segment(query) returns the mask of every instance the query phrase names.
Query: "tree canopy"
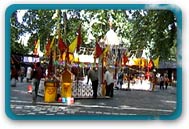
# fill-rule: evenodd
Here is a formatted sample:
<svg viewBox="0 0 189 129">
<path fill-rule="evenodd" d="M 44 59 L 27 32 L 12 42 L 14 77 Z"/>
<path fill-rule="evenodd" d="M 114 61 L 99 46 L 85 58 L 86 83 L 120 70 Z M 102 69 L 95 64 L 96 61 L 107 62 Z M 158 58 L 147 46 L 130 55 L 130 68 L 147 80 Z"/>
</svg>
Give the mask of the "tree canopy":
<svg viewBox="0 0 189 129">
<path fill-rule="evenodd" d="M 22 18 L 22 21 L 18 21 L 19 15 L 19 10 L 15 11 L 10 19 L 11 23 L 11 52 L 16 53 L 25 53 L 33 51 L 34 47 L 34 42 L 38 39 L 40 39 L 40 45 L 41 51 L 44 51 L 44 47 L 48 39 L 52 39 L 53 35 L 57 35 L 57 31 L 59 30 L 65 43 L 68 45 L 72 42 L 77 34 L 77 30 L 80 24 L 82 24 L 81 32 L 82 34 L 83 42 L 82 46 L 91 47 L 95 47 L 95 42 L 100 38 L 104 38 L 109 29 L 109 18 L 112 17 L 112 28 L 117 35 L 120 39 L 123 47 L 127 48 L 128 52 L 137 52 L 138 50 L 149 49 L 152 58 L 160 57 L 160 59 L 165 60 L 176 60 L 177 34 L 177 20 L 173 13 L 169 10 L 33 10 L 27 9 L 29 10 L 24 10 L 25 12 Z M 26 46 L 20 43 L 20 39 L 26 35 L 30 36 Z"/>
</svg>

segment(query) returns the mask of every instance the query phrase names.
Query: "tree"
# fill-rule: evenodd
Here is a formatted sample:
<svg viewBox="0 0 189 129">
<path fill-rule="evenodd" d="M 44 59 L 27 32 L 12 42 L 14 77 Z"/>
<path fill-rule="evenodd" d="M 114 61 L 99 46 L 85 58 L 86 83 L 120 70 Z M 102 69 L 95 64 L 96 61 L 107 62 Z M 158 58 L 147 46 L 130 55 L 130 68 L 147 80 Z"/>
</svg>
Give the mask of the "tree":
<svg viewBox="0 0 189 129">
<path fill-rule="evenodd" d="M 11 32 L 10 36 L 10 40 L 11 44 L 10 43 L 11 51 L 11 55 L 12 53 L 17 54 L 23 54 L 28 52 L 28 48 L 24 46 L 24 45 L 20 43 L 21 41 L 19 43 L 20 35 L 22 34 L 21 31 L 20 25 L 21 26 L 19 22 L 18 23 L 17 14 L 17 10 L 15 13 L 14 11 L 10 20 L 11 22 L 11 28 L 10 32 Z"/>
<path fill-rule="evenodd" d="M 73 40 L 77 34 L 76 33 L 80 23 L 82 23 L 82 34 L 83 42 L 82 46 L 94 47 L 97 39 L 103 38 L 109 29 L 108 21 L 111 15 L 113 19 L 113 29 L 117 34 L 119 36 L 124 47 L 127 47 L 128 51 L 137 52 L 135 51 L 149 48 L 152 58 L 156 58 L 158 55 L 163 60 L 176 59 L 176 48 L 177 44 L 176 40 L 177 28 L 177 21 L 174 13 L 168 10 L 26 10 L 22 23 L 19 23 L 18 30 L 20 29 L 19 33 L 15 33 L 17 37 L 13 36 L 10 38 L 17 38 L 21 36 L 26 33 L 28 33 L 31 35 L 28 41 L 28 48 L 33 52 L 34 44 L 33 46 L 34 41 L 40 38 L 41 42 L 41 50 L 46 43 L 48 38 L 52 39 L 53 36 L 57 34 L 58 27 L 60 29 L 60 33 L 62 34 L 64 42 L 69 45 Z M 11 26 L 12 31 L 15 26 Z M 12 20 L 11 25 L 15 22 Z M 14 15 L 10 18 L 14 19 Z"/>
<path fill-rule="evenodd" d="M 133 27 L 130 32 L 131 46 L 132 49 L 141 49 L 148 48 L 150 49 L 151 57 L 157 58 L 159 55 L 162 60 L 170 60 L 171 57 L 173 61 L 174 60 L 176 59 L 176 35 L 177 32 L 176 27 L 176 19 L 172 11 L 166 10 L 136 10 L 138 11 L 131 12 L 132 16 L 131 22 L 133 23 Z"/>
</svg>

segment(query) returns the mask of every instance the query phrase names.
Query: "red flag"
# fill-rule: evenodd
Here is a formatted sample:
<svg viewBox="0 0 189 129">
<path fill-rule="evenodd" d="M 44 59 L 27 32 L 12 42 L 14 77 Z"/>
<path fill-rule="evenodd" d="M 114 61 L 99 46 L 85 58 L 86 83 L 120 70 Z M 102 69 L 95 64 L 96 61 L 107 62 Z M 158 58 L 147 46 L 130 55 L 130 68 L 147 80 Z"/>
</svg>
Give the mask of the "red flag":
<svg viewBox="0 0 189 129">
<path fill-rule="evenodd" d="M 149 63 L 148 64 L 148 68 L 151 69 L 152 69 L 154 65 L 152 60 L 150 59 Z"/>
<path fill-rule="evenodd" d="M 97 42 L 96 44 L 96 50 L 95 55 L 97 59 L 103 52 L 103 50 Z"/>
<path fill-rule="evenodd" d="M 59 50 L 60 50 L 62 54 L 66 49 L 67 47 L 63 41 L 63 39 L 61 38 L 59 38 L 58 43 Z"/>
<path fill-rule="evenodd" d="M 77 39 L 78 37 L 77 44 L 77 52 L 78 52 L 80 47 L 82 43 L 81 28 L 81 23 L 78 30 L 78 35 Z"/>
<path fill-rule="evenodd" d="M 128 58 L 124 53 L 123 58 L 123 63 L 125 66 L 128 61 Z"/>
</svg>

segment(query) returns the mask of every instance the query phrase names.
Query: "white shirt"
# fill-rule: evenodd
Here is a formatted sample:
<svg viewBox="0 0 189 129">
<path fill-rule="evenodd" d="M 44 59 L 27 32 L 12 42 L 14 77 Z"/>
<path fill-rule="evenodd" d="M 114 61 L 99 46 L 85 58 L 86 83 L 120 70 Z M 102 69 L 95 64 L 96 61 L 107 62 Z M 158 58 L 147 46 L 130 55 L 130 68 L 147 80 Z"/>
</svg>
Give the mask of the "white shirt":
<svg viewBox="0 0 189 129">
<path fill-rule="evenodd" d="M 27 69 L 27 76 L 26 74 L 27 78 L 31 78 L 31 75 L 32 69 L 33 68 L 29 67 Z"/>
<path fill-rule="evenodd" d="M 107 84 L 107 85 L 111 85 L 109 84 L 114 83 L 113 76 L 108 70 L 105 72 L 104 79 L 106 80 Z"/>
</svg>

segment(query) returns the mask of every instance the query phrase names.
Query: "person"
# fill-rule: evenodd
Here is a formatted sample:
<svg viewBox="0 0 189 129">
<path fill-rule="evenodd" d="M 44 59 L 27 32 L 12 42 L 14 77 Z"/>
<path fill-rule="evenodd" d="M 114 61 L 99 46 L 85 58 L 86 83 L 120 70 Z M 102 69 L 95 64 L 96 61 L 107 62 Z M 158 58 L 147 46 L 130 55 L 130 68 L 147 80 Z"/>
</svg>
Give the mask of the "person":
<svg viewBox="0 0 189 129">
<path fill-rule="evenodd" d="M 26 75 L 27 81 L 27 82 L 31 79 L 32 67 L 29 66 L 27 69 Z"/>
<path fill-rule="evenodd" d="M 40 62 L 38 62 L 36 63 L 36 67 L 32 72 L 32 81 L 34 88 L 33 92 L 32 90 L 33 98 L 32 102 L 36 102 L 37 98 L 38 91 L 39 87 L 40 81 L 43 75 L 42 69 L 40 65 Z"/>
<path fill-rule="evenodd" d="M 88 72 L 87 85 L 89 81 L 89 79 L 90 79 L 92 83 L 93 97 L 93 98 L 97 98 L 97 94 L 98 84 L 98 76 L 97 71 L 95 67 L 91 68 Z"/>
<path fill-rule="evenodd" d="M 25 76 L 25 67 L 23 66 L 21 66 L 20 73 L 21 79 L 21 81 L 22 83 Z"/>
<path fill-rule="evenodd" d="M 119 73 L 118 71 L 118 75 L 117 79 L 118 77 L 117 85 L 118 85 L 120 86 L 115 88 L 120 89 L 122 89 L 123 81 L 124 75 L 122 69 L 120 69 Z"/>
<path fill-rule="evenodd" d="M 165 76 L 164 80 L 165 88 L 166 90 L 168 88 L 168 84 L 169 80 L 168 76 Z"/>
<path fill-rule="evenodd" d="M 160 89 L 164 89 L 164 79 L 162 74 L 160 77 Z"/>
<path fill-rule="evenodd" d="M 11 85 L 12 87 L 16 87 L 16 80 L 18 80 L 18 75 L 16 67 L 14 65 L 12 66 L 11 67 Z"/>
<path fill-rule="evenodd" d="M 104 82 L 106 86 L 106 96 L 107 96 L 113 97 L 114 93 L 113 95 L 113 90 L 114 82 L 113 75 L 114 74 L 110 73 L 109 68 L 105 68 L 104 81 Z"/>
</svg>

